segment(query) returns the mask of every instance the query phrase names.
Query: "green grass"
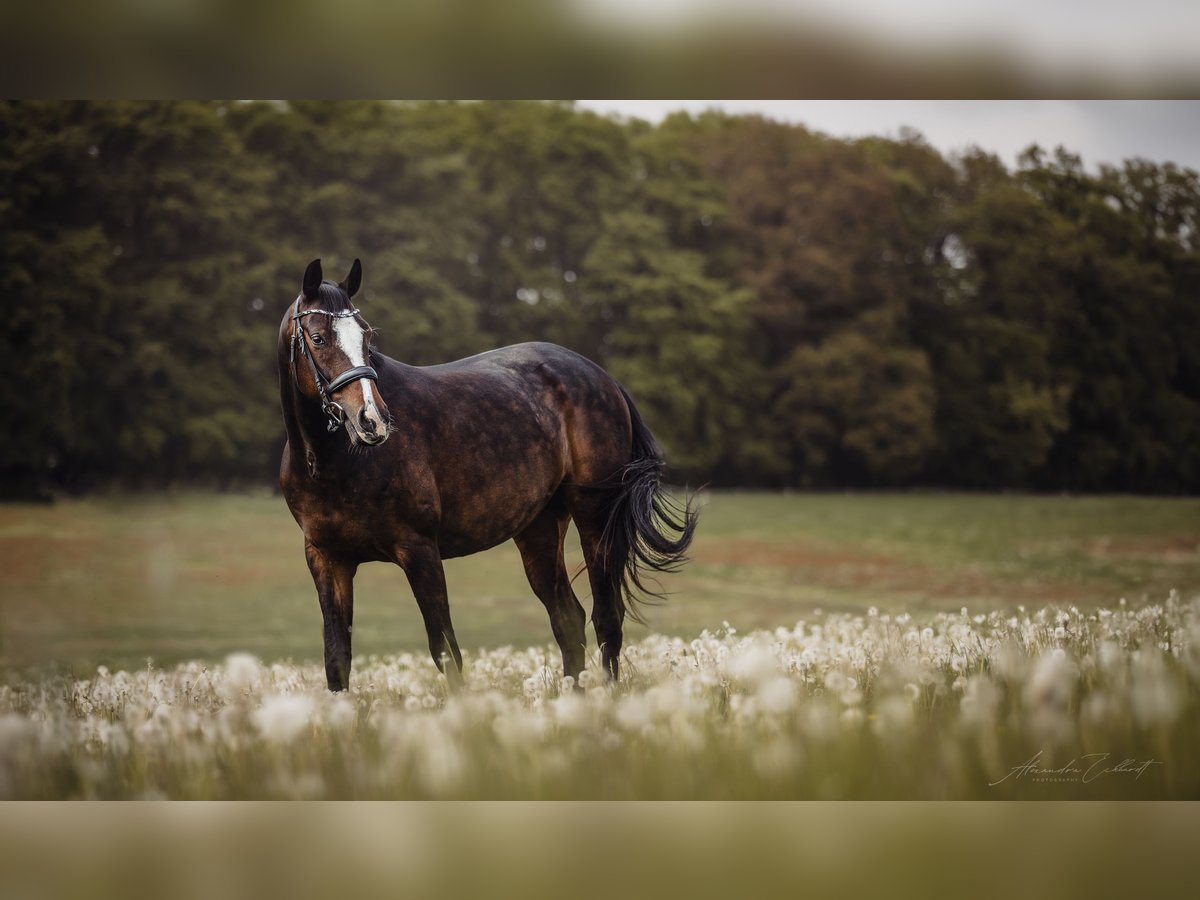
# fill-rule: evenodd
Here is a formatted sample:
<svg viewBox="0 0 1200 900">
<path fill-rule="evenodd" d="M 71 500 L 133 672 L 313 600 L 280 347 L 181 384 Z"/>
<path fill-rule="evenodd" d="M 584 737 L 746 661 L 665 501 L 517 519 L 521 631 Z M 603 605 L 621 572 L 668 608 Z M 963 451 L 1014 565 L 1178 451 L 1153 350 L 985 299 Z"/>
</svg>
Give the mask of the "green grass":
<svg viewBox="0 0 1200 900">
<path fill-rule="evenodd" d="M 1200 590 L 1200 500 L 1126 497 L 1090 498 L 944 494 L 786 494 L 720 493 L 707 495 L 692 564 L 663 582 L 673 599 L 648 613 L 653 630 L 690 636 L 728 620 L 742 630 L 790 624 L 814 608 L 855 610 L 990 609 L 1063 603 L 1084 607 L 1165 597 L 1172 587 L 1187 596 Z M 300 532 L 278 496 L 183 494 L 65 501 L 51 506 L 0 506 L 0 670 L 53 667 L 84 673 L 97 666 L 142 667 L 149 656 L 162 666 L 189 659 L 217 660 L 238 649 L 269 659 L 317 660 L 321 649 L 320 616 L 303 557 Z M 552 640 L 544 611 L 527 586 L 515 547 L 509 543 L 486 553 L 445 564 L 459 642 L 467 653 L 482 647 L 545 645 Z M 374 564 L 363 566 L 356 581 L 355 653 L 375 654 L 424 649 L 424 629 L 402 573 L 393 566 Z M 567 560 L 573 571 L 581 562 L 573 534 Z M 575 584 L 585 608 L 590 606 L 585 575 Z M 637 625 L 630 627 L 631 641 L 647 634 Z"/>
</svg>

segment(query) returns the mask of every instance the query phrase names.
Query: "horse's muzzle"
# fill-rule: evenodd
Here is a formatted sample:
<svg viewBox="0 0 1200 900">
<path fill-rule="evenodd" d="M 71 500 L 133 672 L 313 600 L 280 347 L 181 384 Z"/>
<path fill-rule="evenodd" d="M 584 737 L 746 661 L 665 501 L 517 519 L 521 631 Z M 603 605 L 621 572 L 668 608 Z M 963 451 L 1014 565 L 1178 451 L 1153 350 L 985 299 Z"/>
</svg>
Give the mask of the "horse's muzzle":
<svg viewBox="0 0 1200 900">
<path fill-rule="evenodd" d="M 388 436 L 386 428 L 382 433 L 375 435 L 360 434 L 359 438 L 362 443 L 368 446 L 376 446 L 380 445 L 386 441 Z"/>
<path fill-rule="evenodd" d="M 347 419 L 346 424 L 353 437 L 357 442 L 369 446 L 378 446 L 386 440 L 390 432 L 390 427 L 388 421 L 376 415 L 369 415 L 365 409 L 359 413 L 356 420 Z"/>
</svg>

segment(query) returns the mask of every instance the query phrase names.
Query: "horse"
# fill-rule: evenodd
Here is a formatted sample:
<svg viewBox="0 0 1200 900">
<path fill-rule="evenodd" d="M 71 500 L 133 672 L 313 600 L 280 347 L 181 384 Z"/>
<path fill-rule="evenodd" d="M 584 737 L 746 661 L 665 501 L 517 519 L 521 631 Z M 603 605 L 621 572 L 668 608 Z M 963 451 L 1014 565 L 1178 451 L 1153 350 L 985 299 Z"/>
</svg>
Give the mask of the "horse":
<svg viewBox="0 0 1200 900">
<path fill-rule="evenodd" d="M 415 367 L 384 356 L 374 345 L 373 332 L 352 301 L 363 280 L 359 258 L 341 282 L 324 281 L 320 258 L 306 266 L 300 292 L 281 320 L 277 348 L 280 396 L 287 439 L 280 466 L 280 487 L 301 532 L 323 619 L 325 673 L 330 691 L 349 688 L 353 615 L 353 580 L 360 563 L 391 561 L 403 569 L 422 616 L 433 662 L 449 679 L 461 681 L 462 658 L 451 620 L 442 560 L 481 552 L 511 539 L 517 544 L 531 589 L 546 608 L 566 675 L 578 679 L 586 664 L 585 616 L 564 563 L 563 542 L 570 521 L 577 526 L 592 595 L 592 621 L 606 679 L 617 681 L 626 614 L 640 621 L 637 602 L 662 594 L 645 586 L 645 572 L 672 572 L 685 562 L 698 519 L 691 498 L 678 503 L 663 489 L 664 455 L 624 387 L 596 363 L 551 343 L 522 343 L 439 365 Z"/>
</svg>

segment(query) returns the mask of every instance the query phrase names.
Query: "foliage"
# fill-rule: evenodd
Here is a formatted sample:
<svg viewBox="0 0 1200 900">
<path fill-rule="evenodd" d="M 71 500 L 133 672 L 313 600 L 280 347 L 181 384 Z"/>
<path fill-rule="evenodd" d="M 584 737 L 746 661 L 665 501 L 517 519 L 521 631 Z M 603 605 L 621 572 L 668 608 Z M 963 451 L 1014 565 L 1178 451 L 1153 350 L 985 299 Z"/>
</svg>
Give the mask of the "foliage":
<svg viewBox="0 0 1200 900">
<path fill-rule="evenodd" d="M 0 104 L 0 268 L 8 293 L 9 324 L 0 341 L 7 392 L 0 449 L 0 494 L 102 486 L 268 481 L 282 442 L 274 383 L 277 326 L 307 260 L 321 255 L 331 273 L 362 256 L 367 276 L 360 304 L 389 356 L 427 365 L 522 340 L 553 340 L 586 354 L 621 377 L 669 451 L 678 478 L 721 485 L 794 486 L 941 485 L 1186 492 L 1200 488 L 1200 293 L 1200 175 L 1139 159 L 1089 173 L 1071 153 L 1030 148 L 1013 172 L 981 150 L 946 159 L 912 133 L 847 142 L 754 117 L 676 115 L 657 125 L 606 118 L 559 103 L 408 103 L 43 103 Z"/>
</svg>

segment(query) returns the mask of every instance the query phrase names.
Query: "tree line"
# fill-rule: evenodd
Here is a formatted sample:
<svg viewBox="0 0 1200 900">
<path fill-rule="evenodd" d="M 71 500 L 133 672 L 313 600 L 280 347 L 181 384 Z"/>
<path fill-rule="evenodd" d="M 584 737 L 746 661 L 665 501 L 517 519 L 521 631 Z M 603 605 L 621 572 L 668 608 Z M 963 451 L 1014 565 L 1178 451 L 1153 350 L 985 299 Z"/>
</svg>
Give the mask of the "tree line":
<svg viewBox="0 0 1200 900">
<path fill-rule="evenodd" d="M 799 487 L 905 486 L 1187 492 L 1200 488 L 1200 179 L 1194 170 L 1136 159 L 1090 171 L 1068 150 L 1028 149 L 1013 169 L 978 148 L 947 158 L 914 133 L 846 141 L 757 117 L 678 114 L 657 125 L 604 117 L 560 103 L 208 102 L 0 104 L 0 264 L 6 296 L 0 490 L 9 497 L 36 490 L 193 483 L 220 486 L 272 480 L 282 443 L 275 363 L 277 328 L 310 258 L 340 275 L 356 255 L 365 263 L 364 291 L 357 299 L 386 354 L 416 365 L 442 362 L 520 340 L 553 340 L 598 361 L 624 383 L 667 449 L 675 479 L 718 486 Z"/>
</svg>

